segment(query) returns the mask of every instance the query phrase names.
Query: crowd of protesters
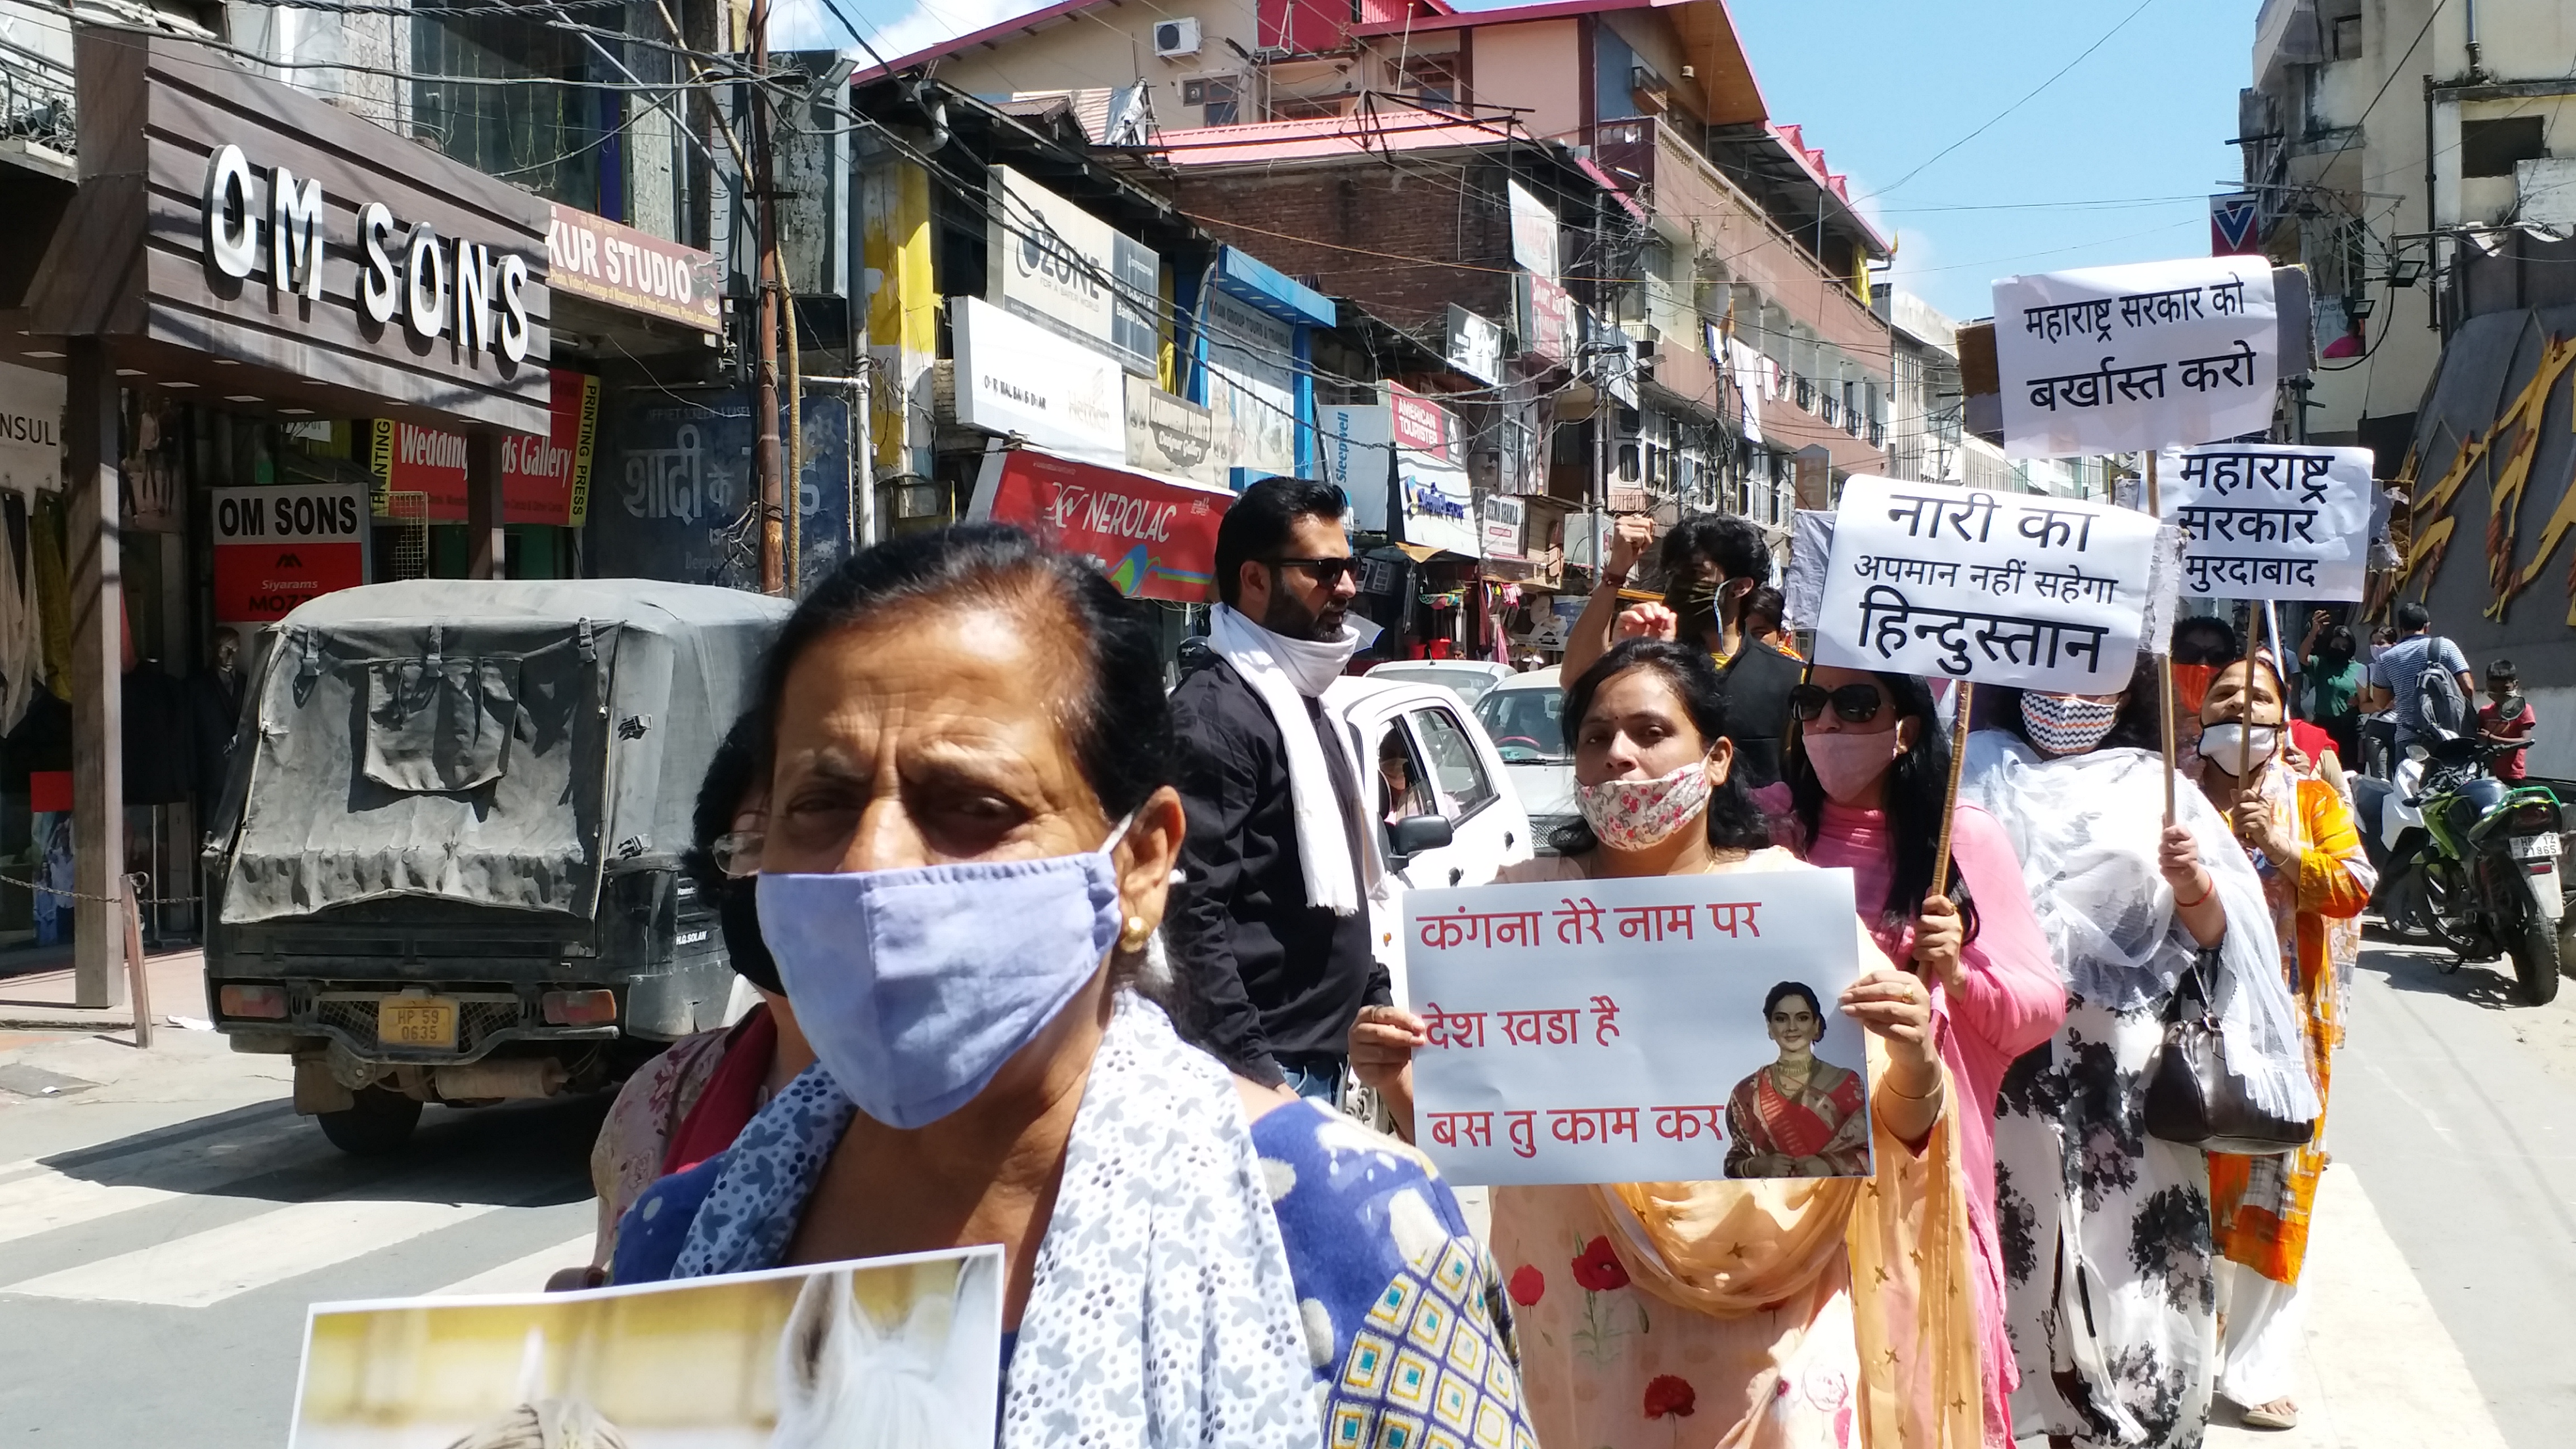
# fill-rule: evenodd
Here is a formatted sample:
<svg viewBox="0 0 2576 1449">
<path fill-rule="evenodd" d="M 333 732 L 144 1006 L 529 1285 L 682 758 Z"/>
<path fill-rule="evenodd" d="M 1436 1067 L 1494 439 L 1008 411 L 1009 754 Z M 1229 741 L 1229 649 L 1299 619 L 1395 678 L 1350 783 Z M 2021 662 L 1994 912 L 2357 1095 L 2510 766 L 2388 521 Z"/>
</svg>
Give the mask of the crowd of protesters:
<svg viewBox="0 0 2576 1449">
<path fill-rule="evenodd" d="M 1817 1138 L 1869 1145 L 1867 1175 L 1493 1189 L 1485 1224 L 1412 1146 L 1411 1054 L 1428 1040 L 1373 953 L 1365 908 L 1384 871 L 1367 771 L 1320 698 L 1358 650 L 1353 563 L 1335 490 L 1274 479 L 1247 489 L 1222 522 L 1213 625 L 1169 694 L 1151 622 L 1094 571 L 998 526 L 968 525 L 879 544 L 846 563 L 799 605 L 699 796 L 695 863 L 761 1006 L 734 1027 L 680 1044 L 629 1083 L 601 1136 L 599 1258 L 580 1280 L 625 1283 L 996 1242 L 1009 1253 L 1000 1443 L 1934 1446 L 2194 1446 L 2222 1399 L 2248 1426 L 2288 1428 L 2304 1254 L 2324 1150 L 2232 1157 L 2153 1136 L 2142 1102 L 2178 993 L 2205 992 L 2241 1089 L 2270 1112 L 2321 1124 L 2373 870 L 2355 835 L 2348 769 L 2371 760 L 2377 711 L 2397 752 L 2436 729 L 2418 673 L 2468 669 L 2411 605 L 2384 649 L 2319 615 L 2291 651 L 2247 650 L 2225 621 L 2187 618 L 2172 634 L 2173 718 L 2151 653 L 2108 695 L 1981 690 L 1969 719 L 1924 679 L 1804 664 L 1784 634 L 1768 549 L 1742 519 L 1620 525 L 1562 667 L 1580 816 L 1506 882 L 1848 868 L 1856 883 L 1859 980 L 1831 1002 L 1774 994 L 1783 1057 L 1748 1088 Z M 2532 715 L 2501 660 L 2469 730 L 2525 742 Z M 1865 1039 L 1865 1097 L 1795 1046 L 1837 1029 Z M 2169 795 L 2161 739 L 2181 734 L 2184 784 Z M 1621 598 L 1652 552 L 1661 601 Z M 1339 1110 L 1369 1100 L 1385 1133 Z"/>
</svg>

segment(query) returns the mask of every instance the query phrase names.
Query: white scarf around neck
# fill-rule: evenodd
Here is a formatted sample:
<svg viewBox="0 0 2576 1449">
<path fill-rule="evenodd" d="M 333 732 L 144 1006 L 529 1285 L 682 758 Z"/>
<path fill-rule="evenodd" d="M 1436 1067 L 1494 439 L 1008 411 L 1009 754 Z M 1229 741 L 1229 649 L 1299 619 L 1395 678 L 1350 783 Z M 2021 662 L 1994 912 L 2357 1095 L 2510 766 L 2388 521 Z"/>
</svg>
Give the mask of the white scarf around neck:
<svg viewBox="0 0 2576 1449">
<path fill-rule="evenodd" d="M 1278 725 L 1285 751 L 1301 867 L 1309 904 L 1342 915 L 1354 915 L 1360 907 L 1358 867 L 1350 855 L 1349 826 L 1304 699 L 1319 697 L 1344 668 L 1359 646 L 1359 632 L 1346 624 L 1341 638 L 1331 641 L 1297 641 L 1268 630 L 1229 605 L 1219 604 L 1211 611 L 1210 645 L 1247 683 Z M 1361 777 L 1338 725 L 1329 730 L 1355 781 Z"/>
</svg>

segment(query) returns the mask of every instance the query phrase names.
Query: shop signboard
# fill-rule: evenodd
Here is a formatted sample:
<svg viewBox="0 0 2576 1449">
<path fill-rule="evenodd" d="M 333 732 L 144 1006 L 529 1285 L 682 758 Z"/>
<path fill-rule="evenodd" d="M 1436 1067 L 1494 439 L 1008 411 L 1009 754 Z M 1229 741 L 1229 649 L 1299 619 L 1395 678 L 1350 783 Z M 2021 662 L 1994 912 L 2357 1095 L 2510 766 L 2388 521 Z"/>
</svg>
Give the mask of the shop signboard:
<svg viewBox="0 0 2576 1449">
<path fill-rule="evenodd" d="M 100 336 L 119 366 L 335 416 L 393 416 L 442 428 L 543 429 L 550 327 L 546 202 L 522 189 L 412 144 L 311 94 L 249 72 L 216 50 L 174 36 L 84 28 L 74 41 L 81 93 L 81 185 L 28 292 L 26 328 L 41 335 Z"/>
<path fill-rule="evenodd" d="M 1050 544 L 1091 561 L 1128 597 L 1201 604 L 1210 600 L 1218 526 L 1233 494 L 1144 477 L 1136 473 L 1055 457 L 1033 449 L 1006 449 L 987 454 L 969 517 L 1021 524 Z"/>
<path fill-rule="evenodd" d="M 61 488 L 65 382 L 61 376 L 0 362 L 0 488 L 30 495 L 39 489 L 51 491 Z"/>
<path fill-rule="evenodd" d="M 1390 384 L 1393 440 L 1398 447 L 1427 455 L 1444 463 L 1450 461 L 1451 435 L 1450 417 L 1446 409 L 1422 396 L 1408 391 L 1399 385 Z"/>
<path fill-rule="evenodd" d="M 1230 465 L 1257 475 L 1296 473 L 1296 383 L 1295 326 L 1220 291 L 1212 291 L 1205 300 L 1208 333 L 1209 406 L 1226 420 L 1231 436 Z"/>
<path fill-rule="evenodd" d="M 586 519 L 598 425 L 600 379 L 586 374 L 556 369 L 552 377 L 548 434 L 512 434 L 502 449 L 503 523 L 581 527 Z M 426 497 L 426 521 L 458 524 L 467 518 L 466 437 L 394 419 L 376 419 L 370 424 L 369 467 L 375 481 L 372 509 L 377 517 L 391 517 L 391 493 L 419 493 Z"/>
<path fill-rule="evenodd" d="M 1515 329 L 1522 354 L 1552 363 L 1564 363 L 1572 360 L 1578 335 L 1576 306 L 1570 294 L 1553 279 L 1523 272 L 1515 280 Z"/>
<path fill-rule="evenodd" d="M 1127 463 L 1145 471 L 1219 488 L 1229 486 L 1228 443 L 1212 410 L 1156 388 L 1149 380 L 1131 375 L 1126 378 Z"/>
<path fill-rule="evenodd" d="M 365 539 L 370 524 L 364 491 L 354 484 L 214 488 L 204 497 L 212 528 L 214 617 L 218 624 L 255 625 L 276 621 L 308 599 L 365 582 Z"/>
<path fill-rule="evenodd" d="M 1124 378 L 1113 358 L 977 298 L 953 298 L 956 412 L 959 423 L 1002 436 L 1018 435 L 1039 447 L 1092 461 L 1118 465 L 1127 461 L 1127 432 Z"/>
<path fill-rule="evenodd" d="M 988 275 L 993 300 L 1018 317 L 1107 352 L 1129 371 L 1150 376 L 1159 370 L 1160 330 L 1158 321 L 1160 260 L 1158 254 L 1008 166 L 995 166 L 990 171 L 991 216 Z"/>
<path fill-rule="evenodd" d="M 1524 537 L 1527 504 L 1518 497 L 1488 496 L 1480 504 L 1482 556 L 1488 559 L 1518 560 L 1525 556 Z"/>
<path fill-rule="evenodd" d="M 1455 421 L 1444 407 L 1392 385 L 1391 416 L 1396 452 L 1399 535 L 1404 542 L 1434 547 L 1471 558 L 1479 556 L 1481 523 L 1475 511 L 1473 489 L 1457 443 Z"/>
<path fill-rule="evenodd" d="M 1446 359 L 1454 369 L 1491 386 L 1500 382 L 1504 343 L 1502 329 L 1494 323 L 1452 302 L 1447 308 Z"/>
<path fill-rule="evenodd" d="M 588 559 L 596 576 L 645 578 L 756 589 L 760 578 L 756 489 L 749 471 L 755 433 L 753 408 L 744 392 L 707 394 L 642 393 L 621 412 L 599 505 L 590 509 L 585 531 Z M 850 554 L 850 419 L 846 397 L 809 391 L 802 402 L 802 469 L 796 494 L 800 587 L 810 587 Z"/>
<path fill-rule="evenodd" d="M 1354 532 L 1382 534 L 1389 532 L 1388 495 L 1393 456 L 1391 408 L 1386 404 L 1319 405 L 1317 427 L 1323 479 L 1341 489 L 1351 509 L 1351 527 Z"/>
<path fill-rule="evenodd" d="M 1560 271 L 1558 217 L 1544 202 L 1517 182 L 1507 181 L 1513 261 L 1531 274 L 1555 283 Z"/>
<path fill-rule="evenodd" d="M 558 290 L 635 313 L 713 333 L 722 333 L 721 289 L 715 256 L 559 203 L 552 203 L 547 245 L 550 285 Z"/>
</svg>

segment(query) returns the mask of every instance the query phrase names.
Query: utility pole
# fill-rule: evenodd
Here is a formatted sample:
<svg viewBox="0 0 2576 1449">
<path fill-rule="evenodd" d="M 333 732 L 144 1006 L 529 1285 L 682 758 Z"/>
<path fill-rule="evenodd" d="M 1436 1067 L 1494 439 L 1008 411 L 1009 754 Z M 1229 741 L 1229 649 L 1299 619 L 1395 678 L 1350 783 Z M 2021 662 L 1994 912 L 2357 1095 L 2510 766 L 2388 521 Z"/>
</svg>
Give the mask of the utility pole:
<svg viewBox="0 0 2576 1449">
<path fill-rule="evenodd" d="M 750 112 L 752 184 L 755 205 L 758 257 L 755 307 L 756 367 L 753 405 L 757 430 L 754 457 L 761 507 L 760 555 L 761 587 L 769 595 L 786 594 L 784 519 L 786 503 L 779 414 L 779 322 L 777 307 L 781 271 L 778 256 L 769 100 L 765 88 L 769 62 L 768 37 L 771 0 L 752 0 L 749 16 L 750 63 L 753 74 Z"/>
</svg>

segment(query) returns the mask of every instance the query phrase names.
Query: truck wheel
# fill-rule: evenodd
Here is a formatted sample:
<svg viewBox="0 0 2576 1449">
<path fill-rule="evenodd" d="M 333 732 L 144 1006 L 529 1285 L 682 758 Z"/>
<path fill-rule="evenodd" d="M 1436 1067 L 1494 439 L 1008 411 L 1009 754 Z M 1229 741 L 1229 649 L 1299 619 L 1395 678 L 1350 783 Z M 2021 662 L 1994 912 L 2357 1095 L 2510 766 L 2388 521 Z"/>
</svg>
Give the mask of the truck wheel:
<svg viewBox="0 0 2576 1449">
<path fill-rule="evenodd" d="M 2525 911 L 2514 945 L 2509 951 L 2520 986 L 2527 1001 L 2534 1005 L 2546 1004 L 2553 1000 L 2559 988 L 2560 972 L 2559 939 L 2555 925 L 2533 911 Z"/>
<path fill-rule="evenodd" d="M 317 1114 L 315 1121 L 332 1144 L 353 1156 L 386 1155 L 403 1148 L 421 1116 L 423 1104 L 417 1099 L 379 1087 L 370 1087 L 354 1092 L 354 1105 L 348 1109 Z"/>
</svg>

